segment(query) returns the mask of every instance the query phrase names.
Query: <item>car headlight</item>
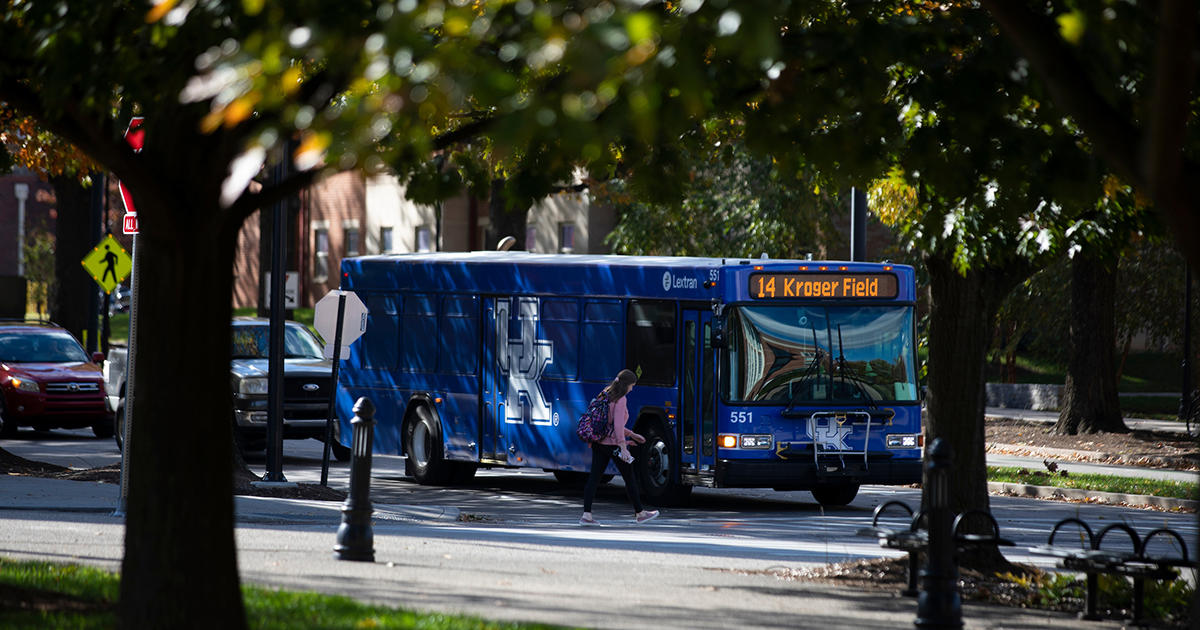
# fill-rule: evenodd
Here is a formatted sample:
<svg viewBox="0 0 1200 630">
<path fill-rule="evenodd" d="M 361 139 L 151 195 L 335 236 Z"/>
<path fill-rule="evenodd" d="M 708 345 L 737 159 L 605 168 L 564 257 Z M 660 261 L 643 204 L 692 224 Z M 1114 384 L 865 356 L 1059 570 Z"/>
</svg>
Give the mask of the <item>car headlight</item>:
<svg viewBox="0 0 1200 630">
<path fill-rule="evenodd" d="M 36 393 L 40 392 L 39 384 L 36 381 L 29 379 L 11 378 L 11 382 L 14 388 L 18 390 Z"/>
<path fill-rule="evenodd" d="M 244 378 L 239 382 L 238 393 L 244 395 L 266 395 L 268 391 L 267 378 Z"/>
</svg>

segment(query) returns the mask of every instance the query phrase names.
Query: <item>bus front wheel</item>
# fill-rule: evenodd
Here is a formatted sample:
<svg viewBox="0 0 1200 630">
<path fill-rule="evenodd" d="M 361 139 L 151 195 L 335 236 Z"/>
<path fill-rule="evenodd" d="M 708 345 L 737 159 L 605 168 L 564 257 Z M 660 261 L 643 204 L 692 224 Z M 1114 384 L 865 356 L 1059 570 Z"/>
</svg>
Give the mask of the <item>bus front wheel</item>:
<svg viewBox="0 0 1200 630">
<path fill-rule="evenodd" d="M 405 450 L 407 454 L 406 467 L 408 473 L 419 483 L 426 485 L 439 485 L 449 481 L 449 468 L 442 455 L 442 447 L 440 435 L 431 412 L 425 406 L 418 406 L 406 426 L 405 437 Z"/>
<path fill-rule="evenodd" d="M 660 423 L 654 422 L 647 426 L 644 432 L 645 443 L 642 447 L 642 455 L 635 464 L 647 502 L 657 505 L 677 505 L 686 504 L 690 497 L 692 486 L 677 482 L 672 447 L 667 433 Z"/>
<path fill-rule="evenodd" d="M 859 484 L 831 484 L 814 487 L 811 491 L 814 498 L 823 506 L 845 506 L 852 502 L 858 493 L 859 488 Z"/>
</svg>

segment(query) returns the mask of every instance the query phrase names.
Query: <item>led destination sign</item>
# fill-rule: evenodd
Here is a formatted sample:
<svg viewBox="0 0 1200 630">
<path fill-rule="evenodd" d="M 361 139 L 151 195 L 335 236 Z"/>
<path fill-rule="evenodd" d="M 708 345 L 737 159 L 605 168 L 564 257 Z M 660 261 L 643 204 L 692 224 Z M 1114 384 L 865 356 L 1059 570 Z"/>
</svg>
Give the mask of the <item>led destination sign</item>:
<svg viewBox="0 0 1200 630">
<path fill-rule="evenodd" d="M 877 298 L 891 299 L 897 297 L 899 284 L 896 276 L 889 273 L 764 273 L 751 273 L 749 287 L 750 297 L 756 299 L 780 299 L 811 298 L 840 299 Z"/>
</svg>

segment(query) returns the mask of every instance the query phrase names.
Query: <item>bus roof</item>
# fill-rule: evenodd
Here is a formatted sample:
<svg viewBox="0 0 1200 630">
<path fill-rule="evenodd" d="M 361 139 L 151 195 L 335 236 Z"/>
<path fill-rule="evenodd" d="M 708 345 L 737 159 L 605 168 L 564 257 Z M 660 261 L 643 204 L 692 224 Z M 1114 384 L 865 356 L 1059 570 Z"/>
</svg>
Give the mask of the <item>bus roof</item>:
<svg viewBox="0 0 1200 630">
<path fill-rule="evenodd" d="M 709 300 L 714 298 L 737 299 L 734 294 L 716 290 L 710 280 L 729 281 L 728 272 L 746 272 L 761 267 L 769 270 L 790 271 L 805 268 L 845 269 L 854 272 L 878 272 L 884 264 L 911 278 L 912 267 L 882 263 L 755 258 L 726 258 L 589 254 L 548 254 L 519 251 L 476 251 L 373 255 L 342 259 L 342 288 L 348 290 L 411 290 L 422 291 L 575 294 Z"/>
</svg>

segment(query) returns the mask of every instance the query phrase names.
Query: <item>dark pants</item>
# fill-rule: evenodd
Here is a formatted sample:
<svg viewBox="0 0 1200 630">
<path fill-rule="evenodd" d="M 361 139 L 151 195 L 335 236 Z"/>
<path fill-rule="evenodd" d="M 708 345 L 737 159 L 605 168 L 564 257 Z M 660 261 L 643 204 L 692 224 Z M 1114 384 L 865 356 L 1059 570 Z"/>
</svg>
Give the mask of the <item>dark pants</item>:
<svg viewBox="0 0 1200 630">
<path fill-rule="evenodd" d="M 591 512 L 593 500 L 600 480 L 610 460 L 614 462 L 624 482 L 628 496 L 634 509 L 635 514 L 643 511 L 643 506 L 640 500 L 637 477 L 633 467 L 620 459 L 618 447 L 599 443 L 591 443 L 592 459 L 590 473 L 584 491 L 584 512 Z"/>
</svg>

